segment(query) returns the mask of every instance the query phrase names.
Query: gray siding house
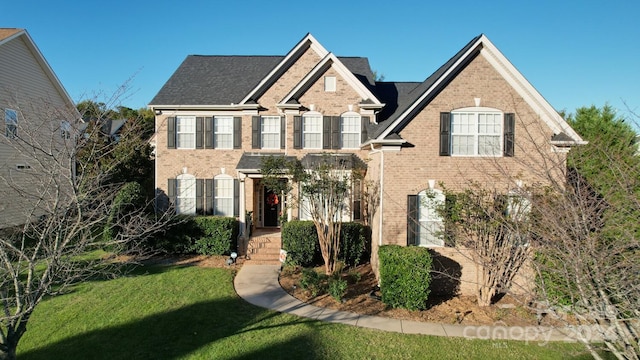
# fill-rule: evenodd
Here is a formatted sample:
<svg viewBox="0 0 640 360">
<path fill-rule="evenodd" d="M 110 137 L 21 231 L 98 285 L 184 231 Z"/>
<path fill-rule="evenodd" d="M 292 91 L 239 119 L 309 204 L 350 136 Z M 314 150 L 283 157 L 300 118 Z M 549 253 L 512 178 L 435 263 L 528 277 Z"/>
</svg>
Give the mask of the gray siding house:
<svg viewBox="0 0 640 360">
<path fill-rule="evenodd" d="M 60 155 L 69 139 L 72 124 L 80 117 L 72 100 L 26 30 L 10 28 L 0 28 L 0 216 L 0 229 L 22 224 L 45 211 L 46 205 L 35 205 L 42 202 L 45 189 L 41 187 L 43 177 L 52 174 L 44 168 L 50 166 L 35 154 L 39 153 L 43 156 Z M 67 160 L 57 165 L 70 165 L 70 157 L 66 156 Z"/>
</svg>

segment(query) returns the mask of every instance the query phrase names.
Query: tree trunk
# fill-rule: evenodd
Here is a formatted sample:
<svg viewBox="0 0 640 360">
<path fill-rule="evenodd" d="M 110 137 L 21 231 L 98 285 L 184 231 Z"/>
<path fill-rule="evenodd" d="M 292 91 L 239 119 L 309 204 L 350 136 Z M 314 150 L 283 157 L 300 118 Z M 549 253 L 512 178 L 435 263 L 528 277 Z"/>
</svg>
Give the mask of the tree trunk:
<svg viewBox="0 0 640 360">
<path fill-rule="evenodd" d="M 2 344 L 4 345 L 0 347 L 0 360 L 16 360 L 16 356 L 17 344 L 12 341 L 9 341 L 9 344 Z"/>
</svg>

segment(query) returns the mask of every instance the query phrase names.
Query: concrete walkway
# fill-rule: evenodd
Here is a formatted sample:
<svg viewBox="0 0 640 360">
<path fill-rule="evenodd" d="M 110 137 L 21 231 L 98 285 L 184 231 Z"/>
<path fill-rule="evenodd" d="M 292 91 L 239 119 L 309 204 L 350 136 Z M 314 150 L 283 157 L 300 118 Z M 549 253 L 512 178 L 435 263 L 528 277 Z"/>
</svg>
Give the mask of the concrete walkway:
<svg viewBox="0 0 640 360">
<path fill-rule="evenodd" d="M 366 328 L 410 334 L 420 334 L 438 336 L 448 336 L 480 339 L 503 340 L 540 341 L 576 341 L 578 333 L 577 328 L 568 328 L 561 330 L 538 326 L 512 327 L 498 325 L 488 326 L 477 326 L 420 322 L 359 314 L 318 307 L 305 303 L 293 297 L 283 290 L 279 283 L 279 265 L 254 265 L 244 264 L 236 276 L 234 282 L 235 289 L 239 296 L 251 304 L 276 311 L 328 322 L 344 324 Z M 589 329 L 581 328 L 581 333 L 588 338 L 593 338 Z"/>
</svg>

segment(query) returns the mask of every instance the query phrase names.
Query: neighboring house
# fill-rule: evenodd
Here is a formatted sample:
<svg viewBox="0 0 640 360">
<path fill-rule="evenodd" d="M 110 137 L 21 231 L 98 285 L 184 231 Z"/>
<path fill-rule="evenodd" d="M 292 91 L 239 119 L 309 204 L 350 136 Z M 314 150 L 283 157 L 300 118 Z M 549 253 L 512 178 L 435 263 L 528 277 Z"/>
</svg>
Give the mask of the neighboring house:
<svg viewBox="0 0 640 360">
<path fill-rule="evenodd" d="M 55 154 L 71 135 L 73 124 L 79 117 L 72 100 L 25 29 L 16 29 L 0 28 L 0 113 L 2 117 L 0 128 L 0 229 L 25 223 L 29 219 L 42 214 L 35 204 L 41 200 L 38 176 L 43 174 L 42 161 L 36 154 Z"/>
<path fill-rule="evenodd" d="M 368 208 L 367 220 L 373 231 L 373 266 L 377 265 L 377 247 L 383 244 L 419 245 L 432 247 L 462 263 L 463 278 L 472 276 L 471 266 L 445 248 L 437 228 L 441 221 L 431 206 L 444 200 L 441 183 L 450 189 L 461 189 L 468 180 L 497 185 L 506 192 L 510 189 L 505 176 L 490 170 L 489 164 L 499 164 L 527 185 L 539 180 L 530 167 L 549 153 L 558 158 L 557 168 L 563 168 L 567 148 L 584 142 L 484 35 L 477 36 L 423 82 L 376 82 L 367 59 L 359 57 L 339 57 L 328 51 L 309 33 L 286 56 L 188 56 L 149 104 L 156 114 L 156 186 L 161 203 L 172 202 L 179 213 L 236 216 L 244 223 L 246 211 L 253 211 L 254 226 L 277 227 L 283 199 L 274 197 L 261 183 L 260 164 L 263 156 L 274 154 L 302 159 L 326 151 L 361 160 L 367 166 L 365 181 L 353 185 L 350 210 L 344 220 L 363 221 L 363 209 Z M 305 212 L 290 208 L 286 218 L 305 218 Z M 374 184 L 364 191 L 363 184 Z"/>
</svg>

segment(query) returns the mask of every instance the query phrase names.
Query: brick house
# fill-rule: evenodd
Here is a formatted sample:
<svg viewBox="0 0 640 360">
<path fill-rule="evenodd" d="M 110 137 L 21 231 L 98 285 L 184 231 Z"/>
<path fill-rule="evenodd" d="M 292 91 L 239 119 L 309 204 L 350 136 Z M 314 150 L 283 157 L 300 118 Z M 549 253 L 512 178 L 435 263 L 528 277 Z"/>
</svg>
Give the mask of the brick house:
<svg viewBox="0 0 640 360">
<path fill-rule="evenodd" d="M 376 248 L 383 244 L 395 244 L 429 246 L 446 255 L 456 258 L 431 229 L 441 220 L 424 206 L 428 201 L 443 201 L 440 183 L 452 189 L 460 188 L 469 180 L 502 185 L 508 191 L 507 175 L 512 175 L 524 182 L 534 181 L 531 165 L 547 153 L 554 154 L 560 168 L 564 167 L 564 156 L 570 147 L 584 142 L 488 39 L 485 35 L 477 36 L 423 82 L 377 82 L 366 58 L 337 56 L 326 49 L 309 33 L 284 56 L 188 56 L 149 104 L 156 114 L 156 185 L 160 206 L 172 202 L 178 212 L 238 216 L 244 232 L 245 212 L 251 211 L 256 228 L 277 227 L 283 200 L 279 194 L 270 194 L 261 183 L 260 165 L 262 156 L 273 154 L 298 158 L 328 152 L 359 159 L 366 164 L 366 182 L 355 184 L 350 201 L 351 210 L 344 220 L 367 221 L 372 229 L 373 266 L 377 264 Z M 375 184 L 375 192 L 369 195 L 369 204 L 362 204 L 363 183 Z M 289 219 L 305 217 L 301 211 L 289 207 L 285 216 Z M 462 277 L 473 277 L 472 267 L 457 258 L 463 268 Z M 501 165 L 510 174 L 500 174 L 489 169 L 488 163 Z M 427 201 L 421 198 L 427 189 L 436 196 Z"/>
</svg>

